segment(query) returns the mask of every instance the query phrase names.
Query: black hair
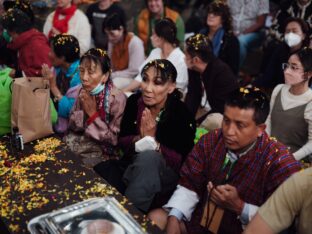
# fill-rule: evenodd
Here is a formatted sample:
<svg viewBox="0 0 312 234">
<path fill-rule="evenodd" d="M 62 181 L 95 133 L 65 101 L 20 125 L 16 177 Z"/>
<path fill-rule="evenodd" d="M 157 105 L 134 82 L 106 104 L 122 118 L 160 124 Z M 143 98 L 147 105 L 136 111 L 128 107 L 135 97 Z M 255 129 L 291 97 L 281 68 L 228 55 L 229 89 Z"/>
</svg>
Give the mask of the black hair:
<svg viewBox="0 0 312 234">
<path fill-rule="evenodd" d="M 146 72 L 149 68 L 154 67 L 156 70 L 157 74 L 160 78 L 162 80 L 163 84 L 169 81 L 173 82 L 174 84 L 176 81 L 177 75 L 177 71 L 175 67 L 169 60 L 165 59 L 156 59 L 147 63 L 143 68 L 141 72 L 141 76 L 144 77 Z M 162 117 L 162 119 L 166 119 L 169 113 L 171 113 L 171 110 L 174 109 L 174 106 L 177 100 L 182 98 L 182 93 L 176 88 L 172 93 L 168 94 L 168 95 L 165 106 L 166 111 L 165 112 Z"/>
<path fill-rule="evenodd" d="M 283 24 L 283 34 L 285 34 L 286 28 L 289 23 L 294 22 L 298 23 L 299 24 L 302 31 L 305 35 L 305 37 L 303 41 L 302 42 L 302 47 L 304 47 L 309 46 L 310 42 L 310 28 L 308 24 L 302 19 L 300 18 L 290 17 L 286 19 Z"/>
<path fill-rule="evenodd" d="M 35 17 L 33 12 L 31 6 L 30 2 L 27 0 L 17 0 L 13 1 L 11 0 L 7 0 L 3 2 L 3 7 L 5 11 L 7 11 L 12 8 L 18 9 L 22 11 L 28 15 L 31 21 L 31 23 L 35 23 L 34 22 Z"/>
<path fill-rule="evenodd" d="M 304 69 L 304 72 L 312 72 L 312 49 L 308 47 L 306 47 L 302 49 L 295 53 L 299 58 L 300 61 Z"/>
<path fill-rule="evenodd" d="M 294 53 L 296 55 L 297 55 L 304 69 L 304 71 L 305 73 L 312 72 L 312 49 L 308 47 L 306 47 Z M 310 87 L 312 83 L 311 74 L 310 75 L 308 84 Z"/>
<path fill-rule="evenodd" d="M 177 38 L 177 28 L 174 22 L 169 18 L 164 18 L 156 21 L 154 28 L 154 30 L 157 36 L 162 38 L 166 41 L 175 46 L 177 46 L 179 45 L 179 41 Z"/>
<path fill-rule="evenodd" d="M 206 36 L 202 34 L 197 34 L 187 38 L 186 43 L 186 50 L 190 55 L 192 58 L 196 56 L 200 58 L 203 62 L 208 63 L 213 57 L 214 59 L 214 53 L 213 55 L 211 44 L 207 36 Z"/>
<path fill-rule="evenodd" d="M 146 72 L 149 68 L 153 67 L 156 69 L 157 73 L 157 75 L 159 75 L 163 83 L 166 83 L 167 81 L 176 82 L 177 75 L 177 71 L 175 67 L 169 60 L 165 59 L 156 59 L 147 63 L 143 68 L 141 72 L 141 76 L 144 77 Z"/>
<path fill-rule="evenodd" d="M 124 31 L 124 35 L 128 34 L 127 33 L 127 26 L 125 20 L 119 14 L 115 13 L 113 13 L 105 18 L 103 22 L 102 29 L 103 31 L 108 30 L 120 30 L 121 27 L 123 27 Z"/>
<path fill-rule="evenodd" d="M 80 64 L 84 61 L 86 60 L 94 63 L 101 66 L 101 69 L 103 73 L 104 74 L 108 72 L 111 73 L 111 65 L 109 57 L 106 51 L 102 49 L 98 48 L 93 48 L 91 49 L 90 49 L 82 56 L 80 60 Z"/>
<path fill-rule="evenodd" d="M 64 57 L 65 61 L 68 63 L 72 63 L 80 58 L 80 50 L 79 43 L 76 37 L 73 36 L 68 34 L 60 34 L 56 35 L 50 39 L 50 44 L 52 49 L 56 55 L 56 56 L 60 58 Z"/>
<path fill-rule="evenodd" d="M 209 13 L 213 13 L 221 16 L 222 24 L 223 27 L 226 32 L 231 32 L 233 31 L 232 20 L 233 22 L 232 16 L 230 12 L 230 10 L 226 2 L 220 1 L 213 1 L 208 5 L 207 14 L 205 19 L 207 19 Z"/>
<path fill-rule="evenodd" d="M 166 0 L 162 0 L 164 7 L 167 5 L 167 1 Z M 148 9 L 148 1 L 150 0 L 145 0 L 145 4 Z"/>
<path fill-rule="evenodd" d="M 241 109 L 254 109 L 254 114 L 253 118 L 255 122 L 258 126 L 259 124 L 266 123 L 265 122 L 269 113 L 270 108 L 269 101 L 268 97 L 260 90 L 259 89 L 254 87 L 252 88 L 245 88 L 241 87 L 241 88 L 235 90 L 231 93 L 225 101 L 225 106 L 236 107 L 237 107 Z"/>
<path fill-rule="evenodd" d="M 1 19 L 1 22 L 3 26 L 6 30 L 10 32 L 14 32 L 18 34 L 20 34 L 29 30 L 32 28 L 32 25 L 30 17 L 24 12 L 23 11 L 16 8 L 12 8 L 3 14 L 3 15 Z"/>
</svg>

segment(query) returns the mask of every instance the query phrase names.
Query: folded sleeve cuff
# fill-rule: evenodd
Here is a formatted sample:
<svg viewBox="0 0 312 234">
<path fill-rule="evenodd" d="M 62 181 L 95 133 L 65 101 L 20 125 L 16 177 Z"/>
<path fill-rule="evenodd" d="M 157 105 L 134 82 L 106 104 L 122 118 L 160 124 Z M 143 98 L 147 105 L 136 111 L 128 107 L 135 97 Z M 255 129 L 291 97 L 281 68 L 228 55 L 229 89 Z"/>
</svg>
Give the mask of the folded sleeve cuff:
<svg viewBox="0 0 312 234">
<path fill-rule="evenodd" d="M 177 188 L 166 205 L 162 207 L 167 210 L 171 210 L 174 208 L 180 211 L 183 215 L 185 219 L 189 221 L 191 218 L 192 213 L 194 210 L 199 200 L 198 196 L 195 192 L 188 189 L 182 186 L 178 185 Z"/>
</svg>

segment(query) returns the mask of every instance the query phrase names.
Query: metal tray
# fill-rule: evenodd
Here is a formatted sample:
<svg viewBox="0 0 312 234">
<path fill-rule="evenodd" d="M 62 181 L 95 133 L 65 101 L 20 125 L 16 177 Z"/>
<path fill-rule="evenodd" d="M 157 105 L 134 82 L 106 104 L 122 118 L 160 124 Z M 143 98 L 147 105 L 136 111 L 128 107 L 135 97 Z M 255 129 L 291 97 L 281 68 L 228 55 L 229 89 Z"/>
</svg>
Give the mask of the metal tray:
<svg viewBox="0 0 312 234">
<path fill-rule="evenodd" d="M 89 230 L 92 222 L 100 222 L 98 221 L 109 223 L 113 226 L 113 231 L 109 233 L 114 234 L 116 233 L 121 234 L 143 234 L 145 233 L 137 222 L 133 218 L 118 202 L 114 197 L 106 197 L 104 198 L 93 198 L 74 204 L 52 212 L 38 216 L 30 220 L 28 224 L 28 229 L 31 234 L 91 234 L 96 233 Z"/>
</svg>

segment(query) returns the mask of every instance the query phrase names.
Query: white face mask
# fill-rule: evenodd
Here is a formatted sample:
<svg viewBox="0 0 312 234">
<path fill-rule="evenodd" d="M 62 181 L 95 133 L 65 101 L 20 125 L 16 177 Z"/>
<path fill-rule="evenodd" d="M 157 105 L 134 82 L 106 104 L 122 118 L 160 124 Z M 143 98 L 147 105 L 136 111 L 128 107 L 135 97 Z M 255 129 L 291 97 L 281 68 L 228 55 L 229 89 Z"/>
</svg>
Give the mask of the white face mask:
<svg viewBox="0 0 312 234">
<path fill-rule="evenodd" d="M 285 34 L 285 38 L 284 36 L 286 44 L 290 47 L 296 46 L 301 42 L 301 38 L 300 35 L 290 32 L 290 33 Z"/>
<path fill-rule="evenodd" d="M 303 78 L 302 75 L 296 74 L 294 75 L 284 75 L 285 77 L 285 83 L 291 86 L 294 85 L 296 85 L 306 81 L 307 80 Z"/>
</svg>

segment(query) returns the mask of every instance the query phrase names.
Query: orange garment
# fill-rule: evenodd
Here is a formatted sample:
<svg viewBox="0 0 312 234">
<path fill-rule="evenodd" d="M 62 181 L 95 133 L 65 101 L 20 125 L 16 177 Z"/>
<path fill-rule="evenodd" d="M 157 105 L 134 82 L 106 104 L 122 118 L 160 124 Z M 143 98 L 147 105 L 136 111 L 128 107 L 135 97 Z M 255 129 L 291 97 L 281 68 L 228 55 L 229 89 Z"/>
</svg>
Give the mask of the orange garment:
<svg viewBox="0 0 312 234">
<path fill-rule="evenodd" d="M 127 33 L 126 37 L 118 43 L 113 46 L 112 53 L 112 63 L 113 71 L 118 71 L 123 70 L 127 68 L 129 63 L 129 52 L 128 47 L 131 40 L 133 36 L 133 33 Z"/>
<path fill-rule="evenodd" d="M 138 34 L 139 38 L 143 41 L 144 45 L 145 51 L 147 50 L 149 35 L 150 37 L 150 32 L 151 30 L 149 29 L 150 21 L 150 13 L 148 9 L 146 8 L 140 12 L 137 22 Z M 165 9 L 163 17 L 165 18 L 165 17 L 169 18 L 175 22 L 176 22 L 179 16 L 179 15 L 177 12 L 166 7 L 165 8 Z"/>
</svg>

